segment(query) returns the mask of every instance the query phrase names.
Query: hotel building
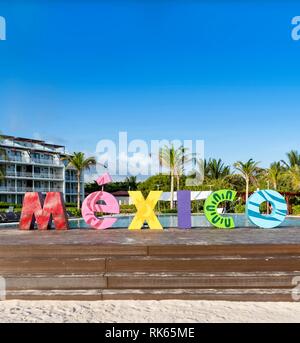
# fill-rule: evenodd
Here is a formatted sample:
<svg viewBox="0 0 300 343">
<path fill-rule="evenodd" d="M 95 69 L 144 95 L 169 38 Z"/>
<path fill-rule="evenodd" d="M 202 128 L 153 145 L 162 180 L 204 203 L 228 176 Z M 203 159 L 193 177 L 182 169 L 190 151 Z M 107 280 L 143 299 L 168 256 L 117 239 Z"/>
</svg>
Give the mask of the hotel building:
<svg viewBox="0 0 300 343">
<path fill-rule="evenodd" d="M 62 157 L 66 156 L 65 147 L 60 145 L 51 144 L 41 140 L 23 138 L 1 135 L 0 145 L 0 149 L 5 151 L 5 155 L 0 154 L 0 167 L 4 172 L 4 178 L 0 178 L 0 201 L 10 203 L 21 204 L 25 193 L 34 191 L 45 193 L 50 191 L 63 193 L 66 202 L 76 203 L 77 199 L 77 174 L 75 169 L 71 167 L 67 167 L 67 161 L 62 161 Z M 84 199 L 84 176 L 82 172 L 81 185 L 81 198 Z"/>
</svg>

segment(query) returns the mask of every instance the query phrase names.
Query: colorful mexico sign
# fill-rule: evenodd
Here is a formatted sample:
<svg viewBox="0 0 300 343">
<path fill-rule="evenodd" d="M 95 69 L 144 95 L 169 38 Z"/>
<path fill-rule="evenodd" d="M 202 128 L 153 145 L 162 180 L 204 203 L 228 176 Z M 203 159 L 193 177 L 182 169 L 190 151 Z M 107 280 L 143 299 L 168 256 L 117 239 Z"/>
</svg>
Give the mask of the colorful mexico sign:
<svg viewBox="0 0 300 343">
<path fill-rule="evenodd" d="M 51 228 L 52 220 L 57 230 L 65 230 L 69 228 L 62 192 L 49 192 L 44 199 L 40 193 L 36 192 L 25 193 L 19 228 L 22 230 L 28 230 L 33 229 L 36 222 L 38 230 L 46 230 Z M 260 190 L 253 194 L 248 200 L 246 206 L 246 213 L 253 224 L 262 228 L 272 228 L 277 227 L 284 221 L 287 214 L 287 204 L 283 196 L 274 190 Z M 109 193 L 102 191 L 98 191 L 87 196 L 82 205 L 82 215 L 87 224 L 92 228 L 97 229 L 106 229 L 111 227 L 118 219 L 117 217 L 97 217 L 96 213 L 115 214 L 119 214 L 120 210 L 119 205 L 115 197 Z M 137 210 L 128 230 L 141 229 L 145 221 L 148 223 L 150 229 L 162 230 L 163 228 L 154 211 L 155 207 L 163 192 L 161 191 L 151 191 L 146 200 L 140 191 L 130 191 L 129 194 Z M 224 202 L 233 202 L 236 198 L 236 192 L 232 190 L 222 190 L 212 193 L 206 200 L 204 206 L 204 212 L 207 219 L 212 225 L 218 228 L 235 228 L 234 218 L 220 215 L 217 210 L 218 206 Z M 177 191 L 178 227 L 184 229 L 191 228 L 191 191 Z M 271 214 L 267 215 L 260 214 L 260 205 L 265 202 L 268 202 L 272 209 Z M 100 186 L 111 182 L 111 178 L 109 174 L 104 174 L 96 181 Z"/>
</svg>

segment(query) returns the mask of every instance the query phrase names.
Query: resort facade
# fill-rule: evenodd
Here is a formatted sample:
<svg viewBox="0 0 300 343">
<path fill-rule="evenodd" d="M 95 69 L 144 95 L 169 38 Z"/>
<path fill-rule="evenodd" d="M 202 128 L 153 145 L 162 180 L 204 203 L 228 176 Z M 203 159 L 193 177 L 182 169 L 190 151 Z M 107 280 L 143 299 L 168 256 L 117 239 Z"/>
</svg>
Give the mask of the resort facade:
<svg viewBox="0 0 300 343">
<path fill-rule="evenodd" d="M 5 155 L 0 155 L 0 167 L 4 173 L 4 178 L 0 180 L 0 201 L 10 203 L 21 204 L 25 193 L 28 192 L 39 192 L 43 193 L 50 192 L 62 192 L 66 202 L 75 203 L 77 198 L 77 173 L 75 169 L 67 166 L 67 162 L 61 160 L 66 154 L 65 146 L 47 143 L 45 141 L 39 140 L 1 135 L 0 147 L 5 151 Z M 81 198 L 84 199 L 84 176 L 82 172 L 81 181 Z"/>
</svg>

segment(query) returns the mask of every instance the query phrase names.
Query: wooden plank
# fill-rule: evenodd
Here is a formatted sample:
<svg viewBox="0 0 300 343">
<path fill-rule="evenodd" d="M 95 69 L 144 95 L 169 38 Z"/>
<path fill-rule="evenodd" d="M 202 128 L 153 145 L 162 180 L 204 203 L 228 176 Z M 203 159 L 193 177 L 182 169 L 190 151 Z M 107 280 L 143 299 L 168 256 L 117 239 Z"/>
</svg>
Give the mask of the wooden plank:
<svg viewBox="0 0 300 343">
<path fill-rule="evenodd" d="M 77 245 L 77 244 L 89 246 L 100 245 L 129 245 L 144 246 L 185 245 L 189 246 L 198 245 L 205 246 L 210 245 L 217 246 L 246 244 L 247 245 L 255 244 L 276 245 L 300 245 L 299 227 L 289 227 L 277 228 L 273 230 L 264 230 L 249 228 L 239 228 L 232 230 L 220 230 L 212 228 L 194 228 L 189 230 L 175 229 L 167 229 L 162 231 L 154 230 L 135 230 L 130 231 L 126 229 L 94 230 L 82 229 L 62 231 L 51 230 L 43 231 L 22 231 L 6 227 L 1 227 L 0 234 L 0 239 L 1 245 L 6 246 L 46 245 Z"/>
<path fill-rule="evenodd" d="M 211 274 L 205 273 L 192 273 L 188 274 L 182 273 L 158 273 L 154 274 L 140 273 L 125 273 L 121 274 L 107 274 L 107 288 L 112 289 L 172 289 L 176 288 L 180 289 L 189 288 L 213 288 L 217 289 L 236 288 L 246 289 L 255 288 L 291 288 L 293 277 L 300 274 L 292 273 L 289 275 L 276 275 L 275 273 L 263 274 L 253 273 L 252 275 L 248 273 L 234 273 L 235 275 L 228 273 Z"/>
<path fill-rule="evenodd" d="M 12 300 L 16 299 L 21 300 L 73 300 L 86 301 L 103 300 L 103 296 L 101 291 L 97 290 L 88 290 L 84 289 L 82 290 L 26 290 L 8 291 L 6 296 L 6 300 Z"/>
<path fill-rule="evenodd" d="M 150 289 L 138 290 L 126 289 L 128 290 L 102 290 L 102 300 L 165 300 L 169 299 L 178 300 L 212 300 L 245 301 L 284 301 L 288 302 L 293 301 L 291 290 L 285 289 L 255 289 L 251 290 L 239 289 L 227 289 L 223 290 L 215 289 L 178 289 L 174 290 L 170 289 L 160 290 L 154 290 Z"/>
<path fill-rule="evenodd" d="M 15 276 L 10 276 L 5 278 L 6 282 L 6 289 L 10 291 L 11 290 L 45 290 L 49 289 L 54 290 L 66 290 L 87 289 L 85 290 L 107 288 L 107 279 L 104 274 L 88 275 L 53 275 L 45 274 L 47 275 Z"/>
<path fill-rule="evenodd" d="M 300 255 L 300 245 L 295 245 L 291 244 L 287 245 L 274 245 L 258 244 L 220 245 L 174 245 L 164 245 L 148 246 L 148 255 L 151 256 L 221 256 L 219 255 L 228 256 L 226 255 L 233 256 L 264 256 L 268 255 L 272 256 L 279 255 Z"/>
<path fill-rule="evenodd" d="M 194 257 L 196 258 L 180 258 L 176 257 L 172 258 L 163 258 L 145 257 L 138 258 L 134 257 L 130 258 L 107 258 L 107 272 L 173 272 L 239 272 L 274 271 L 300 271 L 300 256 L 286 256 L 282 257 L 276 256 L 278 257 L 261 257 L 253 258 L 255 257 L 241 258 L 237 257 L 227 258 L 222 257 L 216 258 Z"/>
<path fill-rule="evenodd" d="M 224 290 L 214 289 L 176 289 L 154 290 L 150 289 L 138 290 L 127 289 L 123 290 L 75 290 L 44 290 L 40 291 L 36 290 L 18 291 L 8 291 L 6 299 L 35 300 L 81 300 L 85 301 L 98 300 L 165 300 L 170 299 L 179 300 L 219 300 L 242 301 L 293 301 L 291 290 L 287 289 L 255 289 L 251 290 L 239 289 L 228 289 Z"/>
<path fill-rule="evenodd" d="M 10 245 L 6 246 L 0 245 L 0 258 L 5 258 L 18 256 L 19 258 L 40 257 L 61 257 L 59 256 L 68 257 L 93 256 L 97 257 L 114 256 L 123 256 L 121 255 L 130 256 L 147 256 L 147 246 L 121 245 L 98 245 L 94 246 L 77 244 L 77 245 L 22 245 L 12 246 Z"/>
<path fill-rule="evenodd" d="M 18 257 L 13 259 L 0 259 L 0 275 L 4 276 L 6 275 L 20 273 L 28 273 L 32 274 L 37 273 L 61 274 L 76 273 L 87 273 L 89 272 L 100 273 L 105 271 L 105 258 L 27 258 L 19 259 Z"/>
</svg>

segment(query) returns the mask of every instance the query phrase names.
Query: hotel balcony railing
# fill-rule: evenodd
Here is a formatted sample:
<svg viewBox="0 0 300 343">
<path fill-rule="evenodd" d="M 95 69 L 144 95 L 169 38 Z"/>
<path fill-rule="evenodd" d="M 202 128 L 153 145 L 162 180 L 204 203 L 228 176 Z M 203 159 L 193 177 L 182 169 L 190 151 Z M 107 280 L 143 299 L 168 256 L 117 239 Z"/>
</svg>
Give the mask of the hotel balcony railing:
<svg viewBox="0 0 300 343">
<path fill-rule="evenodd" d="M 77 178 L 76 177 L 66 177 L 66 181 L 75 181 L 73 182 L 77 181 Z"/>
<path fill-rule="evenodd" d="M 46 187 L 45 189 L 45 187 L 41 187 L 39 188 L 35 187 L 34 191 L 37 192 L 63 192 L 63 189 L 61 188 L 50 188 L 50 189 Z"/>
<path fill-rule="evenodd" d="M 10 187 L 0 186 L 0 192 L 10 192 L 14 193 L 16 191 L 15 187 Z"/>
<path fill-rule="evenodd" d="M 44 159 L 40 158 L 33 158 L 31 159 L 32 163 L 37 164 L 42 164 L 57 165 L 62 166 L 63 164 L 63 162 L 59 160 Z"/>
<path fill-rule="evenodd" d="M 1 186 L 0 188 L 0 192 L 4 192 L 8 193 L 8 192 L 12 193 L 16 193 L 35 192 L 63 192 L 63 189 L 61 188 L 50 188 L 50 189 L 47 187 L 35 187 L 33 190 L 33 187 L 20 187 L 8 186 L 10 187 Z"/>
<path fill-rule="evenodd" d="M 34 176 L 34 178 L 39 178 L 52 179 L 56 179 L 63 180 L 63 176 L 58 174 L 47 174 L 35 173 Z"/>
<path fill-rule="evenodd" d="M 64 165 L 62 161 L 58 160 L 47 159 L 39 158 L 28 158 L 17 156 L 10 156 L 10 155 L 6 157 L 0 157 L 0 161 L 11 162 L 18 162 L 32 164 L 44 164 L 49 165 L 62 166 Z"/>
<path fill-rule="evenodd" d="M 63 176 L 58 174 L 51 174 L 35 173 L 35 174 L 28 172 L 18 172 L 6 171 L 5 174 L 5 176 L 12 177 L 20 177 L 31 178 L 35 178 L 40 179 L 38 178 L 49 179 L 54 179 L 63 180 Z"/>
</svg>

